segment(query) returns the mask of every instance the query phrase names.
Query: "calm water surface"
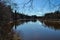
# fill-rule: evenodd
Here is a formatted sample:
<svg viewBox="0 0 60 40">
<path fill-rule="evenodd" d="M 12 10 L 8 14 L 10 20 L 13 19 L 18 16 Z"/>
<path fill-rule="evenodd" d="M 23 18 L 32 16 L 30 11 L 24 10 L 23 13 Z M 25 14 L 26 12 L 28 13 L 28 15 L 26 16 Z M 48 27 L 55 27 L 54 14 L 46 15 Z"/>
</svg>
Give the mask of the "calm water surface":
<svg viewBox="0 0 60 40">
<path fill-rule="evenodd" d="M 26 22 L 20 22 L 20 25 L 17 26 L 15 30 L 15 27 L 12 28 L 17 32 L 19 32 L 19 33 L 22 38 L 22 40 L 60 40 L 60 28 L 58 27 L 54 27 L 54 25 L 52 26 L 48 26 L 48 24 L 43 23 L 45 22 L 36 21 L 32 22 L 34 21 L 30 21 Z"/>
</svg>

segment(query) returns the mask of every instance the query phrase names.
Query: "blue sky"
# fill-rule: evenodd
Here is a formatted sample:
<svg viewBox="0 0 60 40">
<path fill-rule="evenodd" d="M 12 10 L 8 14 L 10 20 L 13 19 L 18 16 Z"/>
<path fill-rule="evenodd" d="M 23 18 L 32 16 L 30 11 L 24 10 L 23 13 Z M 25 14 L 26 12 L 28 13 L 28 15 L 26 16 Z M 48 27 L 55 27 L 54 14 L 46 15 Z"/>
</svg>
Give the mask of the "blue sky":
<svg viewBox="0 0 60 40">
<path fill-rule="evenodd" d="M 27 6 L 30 4 L 27 4 L 27 5 L 24 9 L 23 6 L 23 4 L 29 1 L 30 0 L 16 0 L 12 2 L 17 3 L 17 9 L 15 9 L 19 12 L 23 12 L 25 14 L 30 15 L 34 15 L 41 16 L 45 14 L 47 12 L 49 12 L 57 10 L 57 7 L 53 6 L 49 7 L 49 3 L 48 0 L 34 0 L 33 3 L 33 9 L 32 9 Z M 60 0 L 50 0 L 52 4 L 57 5 L 59 5 L 60 4 Z M 51 5 L 51 4 L 50 3 L 50 5 Z"/>
</svg>

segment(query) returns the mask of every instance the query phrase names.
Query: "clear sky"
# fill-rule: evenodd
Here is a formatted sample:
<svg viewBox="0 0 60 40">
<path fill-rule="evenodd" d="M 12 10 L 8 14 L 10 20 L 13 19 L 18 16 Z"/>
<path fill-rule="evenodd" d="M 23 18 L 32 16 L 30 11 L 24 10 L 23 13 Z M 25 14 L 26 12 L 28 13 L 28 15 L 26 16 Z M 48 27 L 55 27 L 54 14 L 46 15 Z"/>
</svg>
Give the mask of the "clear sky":
<svg viewBox="0 0 60 40">
<path fill-rule="evenodd" d="M 23 4 L 29 1 L 30 0 L 15 0 L 12 2 L 17 3 L 17 9 L 15 9 L 19 12 L 23 12 L 24 14 L 31 15 L 35 15 L 39 16 L 43 15 L 47 12 L 53 11 L 57 10 L 57 6 L 55 8 L 55 5 L 59 5 L 60 5 L 60 0 L 50 0 L 52 4 L 52 5 L 50 4 L 49 6 L 49 0 L 34 0 L 33 3 L 33 9 L 29 8 L 29 4 L 27 4 L 25 8 L 23 8 Z M 51 6 L 50 7 L 50 5 L 51 5 Z M 54 5 L 53 5 L 53 4 L 54 4 Z"/>
</svg>

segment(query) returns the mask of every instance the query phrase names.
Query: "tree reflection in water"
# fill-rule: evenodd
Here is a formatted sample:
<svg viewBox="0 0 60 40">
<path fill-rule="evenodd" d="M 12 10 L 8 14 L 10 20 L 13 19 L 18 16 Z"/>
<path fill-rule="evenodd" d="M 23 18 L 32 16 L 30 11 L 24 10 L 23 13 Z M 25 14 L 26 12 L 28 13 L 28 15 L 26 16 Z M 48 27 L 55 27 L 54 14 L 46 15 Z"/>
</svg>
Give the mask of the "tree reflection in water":
<svg viewBox="0 0 60 40">
<path fill-rule="evenodd" d="M 16 26 L 26 23 L 30 21 L 35 22 L 38 20 L 19 20 L 15 22 L 10 24 L 6 24 L 2 26 L 0 26 L 0 40 L 21 40 L 21 37 L 17 35 L 20 35 L 14 31 L 13 28 L 15 24 L 15 29 L 18 27 Z M 45 24 L 46 25 L 48 26 L 46 27 L 50 27 L 56 29 L 60 29 L 60 22 L 51 22 L 43 21 L 39 21 Z"/>
<path fill-rule="evenodd" d="M 57 30 L 60 29 L 60 27 L 59 27 L 60 24 L 59 24 L 59 22 L 52 22 L 52 21 L 50 22 L 51 21 L 47 22 L 47 21 L 40 21 L 41 23 L 44 23 L 43 26 L 40 27 L 44 27 L 44 29 L 47 27 L 50 29 L 50 28 L 55 28 L 53 29 L 54 31 L 55 29 Z M 24 26 L 25 28 L 29 29 L 29 27 L 31 27 L 30 24 L 28 25 L 29 21 L 31 22 L 31 21 L 35 23 L 35 22 L 38 22 L 34 20 L 32 21 L 32 20 L 20 20 L 20 22 L 18 23 L 19 27 L 17 29 L 19 29 L 19 27 L 23 27 Z M 32 37 L 32 38 L 29 37 L 29 38 L 25 36 L 29 36 L 25 34 L 22 34 L 23 36 L 22 39 L 24 39 L 24 35 L 27 39 L 24 40 L 27 40 L 28 39 L 29 40 L 31 39 L 32 40 L 33 39 L 33 40 L 37 40 L 38 39 L 38 37 L 34 38 Z M 50 35 L 50 33 L 49 32 L 51 31 L 47 29 L 48 31 L 45 33 L 47 37 L 48 34 Z M 46 31 L 47 30 L 39 29 L 39 32 L 41 33 L 40 30 L 43 30 L 42 32 Z M 24 23 L 26 23 L 26 25 L 28 25 L 27 27 L 24 25 Z M 39 24 L 39 26 L 36 26 L 38 28 L 41 25 Z M 55 31 L 52 32 L 52 36 Z M 21 24 L 23 24 L 23 26 L 20 26 Z M 52 39 L 48 37 L 47 39 Z M 31 32 L 26 34 L 30 34 Z M 32 34 L 35 34 L 36 32 Z M 25 31 L 22 32 L 24 33 Z M 52 37 L 53 40 L 54 38 Z M 32 26 L 33 24 L 31 24 Z M 22 30 L 24 30 L 24 28 Z M 43 35 L 44 33 L 42 33 Z M 42 39 L 44 38 L 42 37 Z M 44 26 L 44 25 L 46 25 Z M 21 31 L 19 30 L 19 31 Z M 33 31 L 33 32 L 35 32 Z M 56 35 L 58 35 L 56 34 Z M 38 21 L 39 22 L 39 21 Z M 28 22 L 28 23 L 27 22 Z M 35 24 L 34 24 L 35 25 Z M 36 24 L 37 25 L 37 24 Z M 34 26 L 35 27 L 35 26 Z M 31 30 L 31 29 L 30 29 Z M 35 30 L 36 30 L 36 29 Z M 28 32 L 28 31 L 27 31 Z M 56 32 L 57 33 L 57 32 Z M 46 33 L 47 33 L 47 34 Z M 40 34 L 39 34 L 40 35 Z M 30 35 L 29 35 L 30 36 Z M 58 38 L 59 38 L 59 37 Z"/>
<path fill-rule="evenodd" d="M 17 26 L 30 21 L 35 22 L 37 21 L 35 20 L 19 20 L 13 23 L 7 24 L 8 23 L 4 24 L 2 25 L 4 26 L 0 26 L 0 40 L 21 40 L 21 37 L 19 36 L 17 35 L 20 35 L 13 30 L 14 24 L 15 26 L 15 30 Z"/>
<path fill-rule="evenodd" d="M 50 27 L 55 29 L 56 30 L 60 29 L 60 22 L 56 21 L 41 21 L 48 27 Z"/>
<path fill-rule="evenodd" d="M 16 39 L 17 40 L 17 37 L 19 40 L 20 38 L 19 39 L 17 33 L 13 31 L 15 30 L 12 29 L 14 25 L 14 23 L 10 23 L 12 24 L 6 24 L 2 26 L 0 26 L 0 40 L 15 40 Z"/>
</svg>

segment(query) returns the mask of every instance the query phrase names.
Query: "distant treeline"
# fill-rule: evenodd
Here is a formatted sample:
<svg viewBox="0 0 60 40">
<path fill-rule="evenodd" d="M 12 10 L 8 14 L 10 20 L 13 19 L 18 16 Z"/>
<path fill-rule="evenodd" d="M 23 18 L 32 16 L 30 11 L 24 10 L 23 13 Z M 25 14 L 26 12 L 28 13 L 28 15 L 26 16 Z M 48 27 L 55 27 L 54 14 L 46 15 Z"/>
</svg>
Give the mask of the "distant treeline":
<svg viewBox="0 0 60 40">
<path fill-rule="evenodd" d="M 54 11 L 56 12 L 47 13 L 42 17 L 45 19 L 60 19 L 60 11 Z"/>
<path fill-rule="evenodd" d="M 43 16 L 39 16 L 33 15 L 32 16 L 24 15 L 23 13 L 19 13 L 15 11 L 15 12 L 12 11 L 11 6 L 7 6 L 3 3 L 0 2 L 0 25 L 7 23 L 10 21 L 12 21 L 20 19 L 31 19 L 29 20 L 34 19 L 60 19 L 60 11 L 50 12 L 52 13 L 47 13 Z"/>
<path fill-rule="evenodd" d="M 12 21 L 20 19 L 34 19 L 38 17 L 35 15 L 30 16 L 22 14 L 23 13 L 17 13 L 16 11 L 14 12 L 12 11 L 11 6 L 7 6 L 3 3 L 0 2 L 0 25 L 2 25 L 8 23 L 10 21 Z"/>
</svg>

